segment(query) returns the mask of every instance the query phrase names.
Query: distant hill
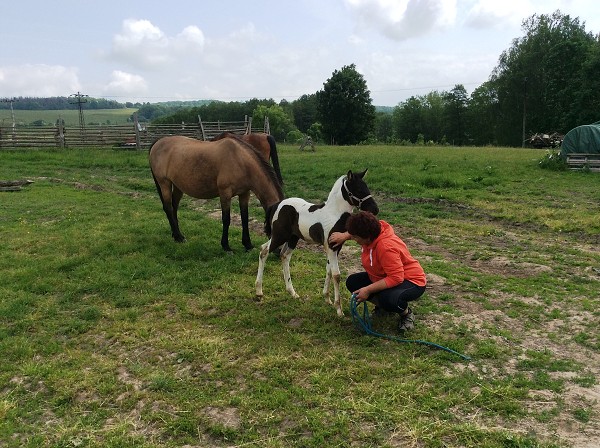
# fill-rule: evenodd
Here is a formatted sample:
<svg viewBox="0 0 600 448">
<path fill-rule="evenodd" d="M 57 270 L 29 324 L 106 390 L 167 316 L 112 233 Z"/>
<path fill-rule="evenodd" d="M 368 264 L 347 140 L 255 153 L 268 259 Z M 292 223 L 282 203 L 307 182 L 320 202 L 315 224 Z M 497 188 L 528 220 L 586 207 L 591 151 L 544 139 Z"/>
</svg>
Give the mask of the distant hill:
<svg viewBox="0 0 600 448">
<path fill-rule="evenodd" d="M 388 106 L 375 106 L 375 111 L 378 112 L 393 114 L 394 107 Z"/>
<path fill-rule="evenodd" d="M 82 102 L 84 108 L 89 110 L 108 109 L 123 109 L 127 107 L 134 107 L 130 104 L 126 105 L 116 101 L 102 98 L 94 98 L 83 96 L 79 98 L 75 97 L 48 97 L 44 98 L 30 97 L 4 98 L 0 103 L 0 110 L 10 109 L 12 104 L 13 110 L 78 110 L 78 101 Z"/>
</svg>

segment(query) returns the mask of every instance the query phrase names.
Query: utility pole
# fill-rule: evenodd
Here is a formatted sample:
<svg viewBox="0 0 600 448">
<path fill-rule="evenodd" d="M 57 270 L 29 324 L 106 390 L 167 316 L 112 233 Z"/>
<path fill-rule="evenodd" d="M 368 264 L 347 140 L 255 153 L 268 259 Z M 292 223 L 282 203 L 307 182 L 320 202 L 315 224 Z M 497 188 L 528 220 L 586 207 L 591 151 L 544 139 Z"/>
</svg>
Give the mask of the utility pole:
<svg viewBox="0 0 600 448">
<path fill-rule="evenodd" d="M 82 140 L 84 139 L 85 122 L 84 118 L 82 105 L 87 102 L 88 95 L 84 95 L 79 92 L 75 94 L 70 95 L 71 100 L 69 102 L 72 104 L 77 104 L 79 112 L 79 120 L 80 132 Z"/>
<path fill-rule="evenodd" d="M 526 116 L 527 94 L 527 83 L 528 79 L 526 76 L 524 79 L 524 85 L 523 104 L 522 125 L 522 147 L 525 147 L 526 138 Z"/>
<path fill-rule="evenodd" d="M 13 133 L 14 133 L 16 125 L 14 112 L 13 107 L 13 102 L 17 101 L 17 99 L 15 98 L 4 98 L 0 100 L 0 102 L 10 103 L 11 116 L 12 120 L 12 129 Z"/>
</svg>

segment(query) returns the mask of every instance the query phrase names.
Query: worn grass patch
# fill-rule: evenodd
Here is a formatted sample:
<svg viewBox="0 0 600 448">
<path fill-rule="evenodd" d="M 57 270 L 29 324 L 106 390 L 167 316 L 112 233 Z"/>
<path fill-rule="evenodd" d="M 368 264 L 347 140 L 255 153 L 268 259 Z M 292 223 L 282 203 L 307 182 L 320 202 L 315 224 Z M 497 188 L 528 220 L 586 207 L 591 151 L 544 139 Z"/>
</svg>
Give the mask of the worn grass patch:
<svg viewBox="0 0 600 448">
<path fill-rule="evenodd" d="M 429 278 L 428 292 L 414 305 L 418 325 L 410 337 L 435 342 L 473 357 L 471 362 L 426 346 L 393 342 L 361 335 L 348 316 L 341 320 L 320 295 L 325 271 L 325 257 L 317 248 L 303 248 L 294 254 L 291 265 L 294 284 L 303 301 L 294 300 L 285 293 L 279 260 L 270 256 L 265 271 L 263 301 L 255 301 L 254 290 L 258 253 L 243 251 L 240 225 L 232 226 L 230 240 L 234 255 L 221 251 L 218 201 L 183 199 L 179 222 L 189 242 L 174 244 L 149 172 L 146 153 L 106 150 L 0 151 L 0 179 L 28 178 L 35 182 L 18 192 L 0 193 L 0 445 L 10 447 L 178 447 L 182 446 L 263 447 L 588 447 L 600 443 L 600 352 L 598 292 L 600 288 L 600 175 L 540 170 L 541 151 L 501 148 L 319 147 L 314 154 L 281 144 L 279 151 L 287 196 L 300 196 L 314 202 L 324 200 L 334 181 L 348 170 L 370 169 L 367 180 L 381 208 L 381 217 L 392 223 L 424 266 Z M 351 242 L 342 252 L 343 275 L 359 268 L 358 247 Z M 262 209 L 255 200 L 251 212 L 254 245 L 264 242 Z M 396 321 L 392 317 L 374 323 L 381 332 L 394 334 Z"/>
</svg>

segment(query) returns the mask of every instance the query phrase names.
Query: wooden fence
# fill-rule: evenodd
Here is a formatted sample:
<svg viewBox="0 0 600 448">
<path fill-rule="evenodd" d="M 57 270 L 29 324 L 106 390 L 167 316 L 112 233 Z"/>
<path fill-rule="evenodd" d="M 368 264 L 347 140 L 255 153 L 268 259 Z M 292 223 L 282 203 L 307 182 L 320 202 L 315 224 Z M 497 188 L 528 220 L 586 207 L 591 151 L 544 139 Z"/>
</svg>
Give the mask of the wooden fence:
<svg viewBox="0 0 600 448">
<path fill-rule="evenodd" d="M 244 121 L 234 122 L 203 122 L 198 116 L 198 123 L 183 123 L 175 125 L 156 125 L 139 123 L 134 113 L 134 122 L 127 125 L 112 125 L 88 126 L 82 129 L 78 127 L 65 127 L 60 124 L 50 127 L 35 126 L 25 127 L 0 127 L 0 149 L 15 148 L 49 148 L 117 147 L 139 149 L 148 149 L 155 140 L 161 137 L 171 135 L 181 135 L 202 140 L 208 140 L 224 131 L 242 134 L 253 132 L 270 132 L 268 118 L 266 118 L 263 128 L 252 128 L 252 118 L 246 117 Z"/>
<path fill-rule="evenodd" d="M 567 164 L 570 170 L 587 170 L 595 172 L 600 172 L 600 154 L 592 154 L 575 153 L 567 155 Z"/>
</svg>

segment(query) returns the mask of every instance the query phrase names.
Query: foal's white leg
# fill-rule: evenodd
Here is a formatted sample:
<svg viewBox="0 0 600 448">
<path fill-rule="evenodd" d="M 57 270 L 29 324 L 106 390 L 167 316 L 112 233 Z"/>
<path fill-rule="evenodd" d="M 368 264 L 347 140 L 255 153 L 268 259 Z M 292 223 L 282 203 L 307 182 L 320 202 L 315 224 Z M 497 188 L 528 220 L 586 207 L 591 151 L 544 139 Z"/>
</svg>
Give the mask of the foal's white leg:
<svg viewBox="0 0 600 448">
<path fill-rule="evenodd" d="M 329 291 L 332 274 L 331 271 L 331 265 L 328 257 L 326 265 L 326 276 L 322 293 L 326 300 L 329 304 L 333 304 L 329 296 Z"/>
<path fill-rule="evenodd" d="M 262 285 L 263 275 L 266 260 L 268 256 L 271 240 L 261 245 L 261 247 L 259 254 L 259 262 L 257 276 L 255 284 L 256 294 L 257 297 L 262 297 L 263 295 Z"/>
<path fill-rule="evenodd" d="M 280 256 L 282 263 L 282 267 L 283 275 L 287 291 L 296 299 L 300 297 L 294 289 L 291 278 L 290 271 L 290 261 L 293 250 L 289 248 L 286 243 L 281 250 Z"/>
<path fill-rule="evenodd" d="M 340 295 L 340 279 L 341 277 L 337 253 L 329 248 L 326 249 L 328 261 L 328 265 L 333 282 L 334 288 L 334 302 L 333 304 L 337 311 L 337 315 L 340 317 L 344 316 L 344 314 L 341 306 Z"/>
</svg>

